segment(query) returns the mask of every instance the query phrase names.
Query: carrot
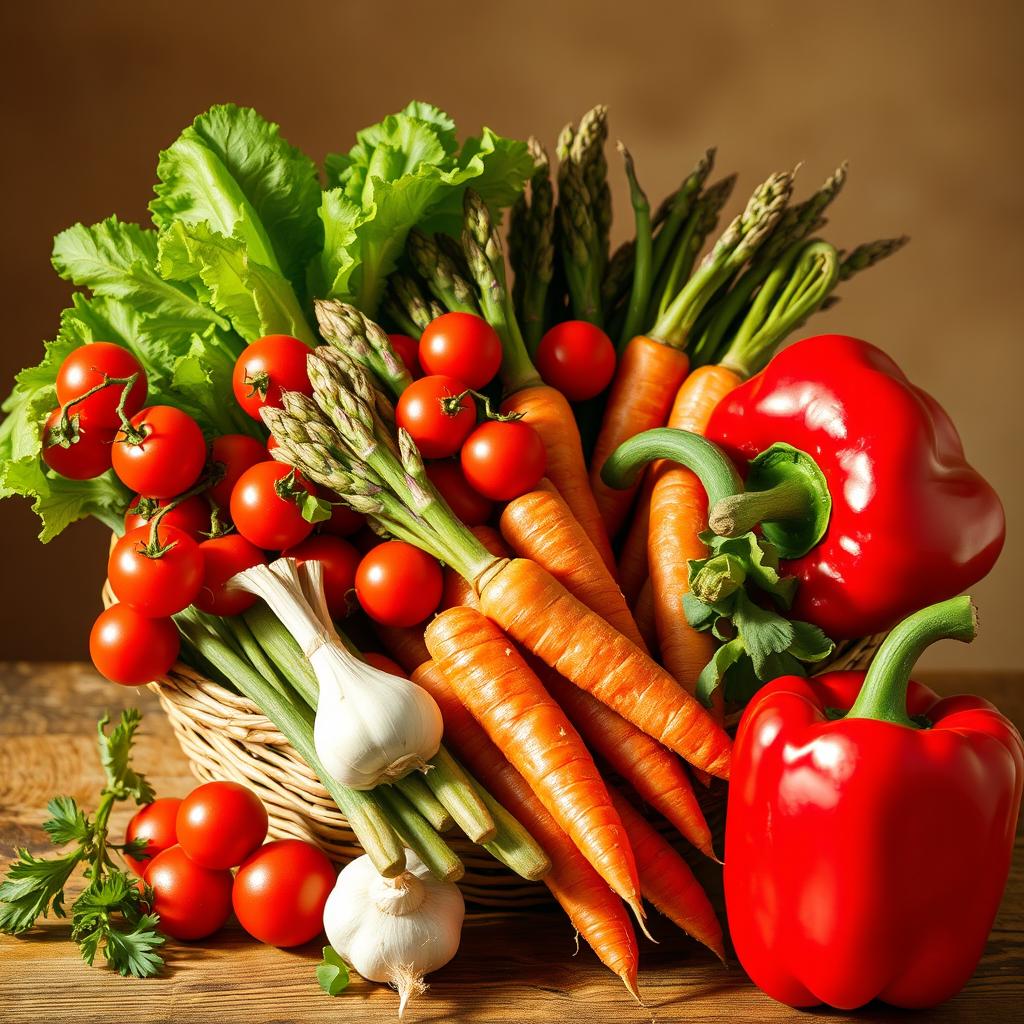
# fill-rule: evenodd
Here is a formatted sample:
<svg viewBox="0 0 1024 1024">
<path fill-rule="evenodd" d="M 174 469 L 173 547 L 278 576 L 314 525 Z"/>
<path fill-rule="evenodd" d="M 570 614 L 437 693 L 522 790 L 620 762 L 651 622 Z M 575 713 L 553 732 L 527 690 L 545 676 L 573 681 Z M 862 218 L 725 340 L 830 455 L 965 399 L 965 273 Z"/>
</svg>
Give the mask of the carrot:
<svg viewBox="0 0 1024 1024">
<path fill-rule="evenodd" d="M 607 532 L 591 490 L 578 429 L 570 404 L 561 393 L 545 384 L 518 389 L 504 400 L 501 407 L 502 413 L 517 413 L 538 432 L 547 454 L 546 473 L 578 520 L 612 574 L 616 573 L 616 564 Z"/>
<path fill-rule="evenodd" d="M 570 594 L 549 573 L 529 560 L 518 558 L 508 562 L 493 563 L 476 579 L 481 610 L 515 640 L 565 677 L 697 767 L 723 778 L 728 777 L 731 744 L 728 736 L 697 701 L 670 674 L 633 643 Z"/>
<path fill-rule="evenodd" d="M 646 647 L 619 587 L 566 503 L 556 491 L 539 489 L 515 499 L 507 504 L 500 518 L 501 533 L 518 555 L 531 559 L 544 568 L 572 594 L 642 649 Z"/>
<path fill-rule="evenodd" d="M 635 808 L 622 794 L 612 790 L 612 798 L 628 830 L 635 850 L 643 894 L 658 910 L 688 934 L 706 946 L 724 961 L 725 955 L 721 925 L 705 892 L 682 857 Z"/>
<path fill-rule="evenodd" d="M 711 634 L 698 632 L 689 626 L 681 610 L 681 598 L 688 590 L 689 560 L 706 556 L 706 547 L 698 537 L 707 527 L 707 498 L 703 486 L 693 472 L 680 466 L 655 464 L 648 468 L 656 475 L 651 498 L 648 550 L 655 618 L 661 660 L 670 673 L 692 693 L 695 689 L 698 676 L 713 656 L 715 644 Z M 690 375 L 678 391 L 668 425 L 702 435 L 717 403 L 742 381 L 737 374 L 722 366 L 704 366 Z"/>
<path fill-rule="evenodd" d="M 628 839 L 593 760 L 571 722 L 502 631 L 473 608 L 461 607 L 444 611 L 429 623 L 424 637 L 432 657 L 464 705 L 529 784 L 542 803 L 614 892 L 642 918 L 636 869 Z"/>
<path fill-rule="evenodd" d="M 528 830 L 546 852 L 553 866 L 543 880 L 577 929 L 606 966 L 620 977 L 631 993 L 637 997 L 638 948 L 631 921 L 623 905 L 547 811 L 519 773 L 512 766 L 457 697 L 442 671 L 433 662 L 418 630 L 377 627 L 387 648 L 411 673 L 413 680 L 433 695 L 442 712 L 446 741 L 482 783 Z"/>
<path fill-rule="evenodd" d="M 555 671 L 540 664 L 538 674 L 547 689 L 564 710 L 591 750 L 627 782 L 644 801 L 657 810 L 694 846 L 709 857 L 714 858 L 711 834 L 686 772 L 681 763 L 661 745 L 591 696 L 560 677 Z"/>
<path fill-rule="evenodd" d="M 685 352 L 651 337 L 639 335 L 632 338 L 621 357 L 607 402 L 601 427 L 591 459 L 590 478 L 592 492 L 609 536 L 616 536 L 626 520 L 638 486 L 620 491 L 609 487 L 600 479 L 600 471 L 607 457 L 625 440 L 644 430 L 665 425 L 673 397 L 688 372 L 689 360 Z"/>
<path fill-rule="evenodd" d="M 714 858 L 710 832 L 687 775 L 675 756 L 656 741 L 596 699 L 565 680 L 552 669 L 532 656 L 527 656 L 527 662 L 567 715 L 590 749 L 600 755 L 649 804 L 661 812 L 692 845 Z M 477 607 L 476 596 L 467 585 L 462 588 L 463 603 L 470 607 Z M 500 538 L 487 547 L 494 554 L 505 554 Z M 532 503 L 526 502 L 518 511 L 530 511 Z M 483 542 L 481 527 L 474 531 Z M 533 492 L 548 495 L 552 492 Z"/>
</svg>

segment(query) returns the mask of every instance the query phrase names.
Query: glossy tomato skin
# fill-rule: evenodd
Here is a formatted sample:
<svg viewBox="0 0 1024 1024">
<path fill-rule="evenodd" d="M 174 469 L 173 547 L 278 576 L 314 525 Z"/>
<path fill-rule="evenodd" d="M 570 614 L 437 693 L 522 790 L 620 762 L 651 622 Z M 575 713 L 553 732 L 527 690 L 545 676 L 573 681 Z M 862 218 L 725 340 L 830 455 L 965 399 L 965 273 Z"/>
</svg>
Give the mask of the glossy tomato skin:
<svg viewBox="0 0 1024 1024">
<path fill-rule="evenodd" d="M 279 494 L 277 488 L 293 471 L 289 466 L 271 461 L 256 464 L 244 472 L 236 483 L 230 499 L 231 518 L 240 534 L 256 546 L 266 550 L 282 550 L 299 543 L 311 533 L 313 524 L 303 519 L 300 509 L 294 501 Z M 297 485 L 314 494 L 315 488 L 296 473 L 295 478 Z"/>
<path fill-rule="evenodd" d="M 543 476 L 546 468 L 546 454 L 540 437 L 530 425 L 521 421 L 488 421 L 476 428 L 463 445 L 460 458 L 462 469 L 467 481 L 475 490 L 495 501 L 509 501 L 535 488 Z"/>
<path fill-rule="evenodd" d="M 571 401 L 582 401 L 599 395 L 610 383 L 615 373 L 616 361 L 615 348 L 607 334 L 600 328 L 585 321 L 573 320 L 555 325 L 546 332 L 537 350 L 536 365 L 544 381 L 561 392 Z"/>
<path fill-rule="evenodd" d="M 138 443 L 130 442 L 120 430 L 114 442 L 112 455 L 113 467 L 118 478 L 131 489 L 148 497 L 171 498 L 186 492 L 197 480 L 206 462 L 206 445 L 200 428 L 191 416 L 172 406 L 151 406 L 132 417 L 131 424 L 144 435 Z"/>
<path fill-rule="evenodd" d="M 388 541 L 374 547 L 363 557 L 356 574 L 356 593 L 362 607 L 371 618 L 385 625 L 407 627 L 421 622 L 437 609 L 441 599 L 443 583 L 441 568 L 436 560 L 416 547 L 400 541 Z"/>
<path fill-rule="evenodd" d="M 220 616 L 231 616 L 240 614 L 252 607 L 258 601 L 256 596 L 240 589 L 227 587 L 228 581 L 239 572 L 259 564 L 266 564 L 267 560 L 262 550 L 237 533 L 233 533 L 203 541 L 198 547 L 203 564 L 203 579 L 199 590 L 192 604 L 201 611 Z"/>
<path fill-rule="evenodd" d="M 501 342 L 495 330 L 480 316 L 463 312 L 448 312 L 434 319 L 424 330 L 419 343 L 419 362 L 426 374 L 447 375 L 459 379 L 475 390 L 483 389 L 494 377 L 500 368 L 502 356 Z"/>
<path fill-rule="evenodd" d="M 268 335 L 251 343 L 239 357 L 233 370 L 232 383 L 235 398 L 246 413 L 255 419 L 260 420 L 260 409 L 266 406 L 281 408 L 281 391 L 296 391 L 309 396 L 312 392 L 306 369 L 306 361 L 312 349 L 299 339 L 286 335 Z"/>
<path fill-rule="evenodd" d="M 365 517 L 356 512 L 345 504 L 333 504 L 331 518 L 316 525 L 321 533 L 343 538 L 350 537 L 366 525 Z"/>
<path fill-rule="evenodd" d="M 101 613 L 92 627 L 89 644 L 92 661 L 99 672 L 109 680 L 122 685 L 132 686 L 144 684 L 162 676 L 174 665 L 179 651 L 179 635 L 173 620 L 149 618 L 123 604 L 115 604 Z"/>
<path fill-rule="evenodd" d="M 418 361 L 418 341 L 404 334 L 387 334 L 392 347 L 403 363 L 411 376 L 415 379 L 423 374 Z"/>
<path fill-rule="evenodd" d="M 345 618 L 352 610 L 356 572 L 362 557 L 354 546 L 341 538 L 325 535 L 309 537 L 297 545 L 282 552 L 282 556 L 295 558 L 298 564 L 316 560 L 322 567 L 326 601 L 332 617 L 338 619 Z"/>
<path fill-rule="evenodd" d="M 485 524 L 491 517 L 495 508 L 492 501 L 472 488 L 466 479 L 459 464 L 453 461 L 437 461 L 426 464 L 426 471 L 429 478 L 456 515 L 464 524 L 471 527 Z"/>
<path fill-rule="evenodd" d="M 211 510 L 208 502 L 200 495 L 193 495 L 185 500 L 165 514 L 161 520 L 161 529 L 170 526 L 175 527 L 198 542 L 204 533 L 210 529 L 211 521 Z M 125 515 L 125 530 L 128 532 L 148 525 L 150 520 L 138 511 L 139 502 L 142 496 L 135 496 Z M 157 502 L 159 508 L 165 507 L 172 499 L 162 499 Z"/>
<path fill-rule="evenodd" d="M 176 845 L 156 855 L 146 872 L 146 881 L 154 890 L 154 909 L 160 918 L 159 930 L 178 940 L 192 941 L 207 937 L 220 929 L 231 913 L 232 876 L 230 871 L 205 868 L 195 863 L 180 845 Z"/>
<path fill-rule="evenodd" d="M 280 947 L 293 947 L 309 941 L 322 932 L 324 907 L 336 881 L 336 871 L 324 853 L 316 847 L 300 840 L 286 839 L 268 843 L 251 854 L 241 865 L 235 877 L 232 893 L 232 904 L 237 918 L 248 933 L 260 941 Z"/>
<path fill-rule="evenodd" d="M 179 844 L 195 863 L 210 869 L 225 869 L 237 866 L 265 840 L 268 827 L 268 815 L 263 803 L 251 789 L 235 782 L 215 781 L 198 786 L 182 801 L 176 817 L 176 832 Z"/>
<path fill-rule="evenodd" d="M 125 399 L 125 414 L 130 418 L 144 406 L 147 393 L 147 380 L 142 365 L 129 350 L 109 342 L 93 342 L 73 350 L 63 361 L 58 371 L 55 383 L 58 402 L 63 406 L 103 383 L 104 378 L 128 378 L 137 373 L 138 378 L 131 387 Z M 114 428 L 120 424 L 117 408 L 126 386 L 111 385 L 74 407 L 73 412 L 87 412 L 95 423 Z"/>
<path fill-rule="evenodd" d="M 411 435 L 424 459 L 444 458 L 455 453 L 472 429 L 476 420 L 475 405 L 471 396 L 463 398 L 454 415 L 445 411 L 442 404 L 444 400 L 461 394 L 468 388 L 462 381 L 450 376 L 432 375 L 413 382 L 400 396 L 395 411 L 397 424 Z"/>
<path fill-rule="evenodd" d="M 142 878 L 156 855 L 176 844 L 176 815 L 181 802 L 180 798 L 159 798 L 144 806 L 130 819 L 126 830 L 125 839 L 126 843 L 136 839 L 147 839 L 146 852 L 149 856 L 140 859 L 125 855 L 124 859 L 136 874 Z"/>
<path fill-rule="evenodd" d="M 268 450 L 258 439 L 242 434 L 229 434 L 216 437 L 211 444 L 211 462 L 221 464 L 224 468 L 224 477 L 209 490 L 209 494 L 218 507 L 224 509 L 228 508 L 232 491 L 242 473 L 257 463 L 268 460 Z"/>
<path fill-rule="evenodd" d="M 150 541 L 151 526 L 144 526 L 131 531 L 118 540 L 110 554 L 107 570 L 111 588 L 119 601 L 154 619 L 175 614 L 191 604 L 198 593 L 203 579 L 203 564 L 198 545 L 191 537 L 174 527 L 165 527 L 162 523 L 157 526 L 160 544 L 165 546 L 164 552 L 157 557 L 148 556 L 145 551 Z"/>
<path fill-rule="evenodd" d="M 363 654 L 363 660 L 368 664 L 380 670 L 402 678 L 408 678 L 408 675 L 400 665 L 388 656 L 378 652 L 368 652 Z"/>
<path fill-rule="evenodd" d="M 59 425 L 61 418 L 61 408 L 56 408 L 48 416 L 43 427 L 43 459 L 50 468 L 65 478 L 77 480 L 91 479 L 101 475 L 111 468 L 113 447 L 116 428 L 95 424 L 86 412 L 79 414 L 76 440 L 66 448 L 53 443 L 52 430 Z M 78 411 L 74 408 L 71 412 L 72 418 Z"/>
</svg>

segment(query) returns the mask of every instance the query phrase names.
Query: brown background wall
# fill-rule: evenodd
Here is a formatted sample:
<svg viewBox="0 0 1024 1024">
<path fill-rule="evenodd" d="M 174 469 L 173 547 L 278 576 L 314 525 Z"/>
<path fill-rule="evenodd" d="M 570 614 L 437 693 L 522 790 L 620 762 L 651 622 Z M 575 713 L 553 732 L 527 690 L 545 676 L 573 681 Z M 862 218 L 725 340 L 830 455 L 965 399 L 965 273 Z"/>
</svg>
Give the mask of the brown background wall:
<svg viewBox="0 0 1024 1024">
<path fill-rule="evenodd" d="M 1001 489 L 1010 517 L 1010 539 L 999 568 L 977 590 L 985 631 L 972 652 L 948 645 L 930 655 L 932 665 L 1021 666 L 1018 604 L 1024 501 L 1020 480 L 1021 292 L 1021 6 L 995 2 L 725 3 L 661 2 L 509 4 L 422 4 L 299 2 L 37 3 L 2 5 L 3 157 L 0 173 L 1 269 L 5 317 L 0 380 L 36 360 L 41 340 L 52 335 L 69 290 L 48 267 L 51 236 L 77 219 L 90 223 L 114 211 L 126 219 L 144 218 L 158 153 L 195 114 L 217 100 L 251 104 L 282 124 L 285 136 L 316 157 L 349 146 L 353 130 L 419 97 L 447 108 L 467 132 L 485 122 L 505 134 L 553 138 L 561 124 L 599 100 L 611 105 L 612 132 L 629 142 L 650 194 L 663 195 L 705 145 L 719 145 L 719 168 L 736 168 L 749 188 L 769 171 L 803 161 L 802 185 L 810 191 L 841 158 L 850 158 L 851 179 L 832 216 L 830 235 L 845 244 L 906 230 L 914 243 L 885 267 L 852 283 L 839 307 L 814 321 L 814 327 L 857 334 L 888 348 L 913 379 L 938 396 L 957 420 L 971 458 Z M 34 542 L 35 520 L 24 503 L 0 504 L 4 578 L 0 658 L 85 657 L 88 624 L 98 609 L 106 538 L 94 524 L 79 524 L 44 549 Z"/>
</svg>

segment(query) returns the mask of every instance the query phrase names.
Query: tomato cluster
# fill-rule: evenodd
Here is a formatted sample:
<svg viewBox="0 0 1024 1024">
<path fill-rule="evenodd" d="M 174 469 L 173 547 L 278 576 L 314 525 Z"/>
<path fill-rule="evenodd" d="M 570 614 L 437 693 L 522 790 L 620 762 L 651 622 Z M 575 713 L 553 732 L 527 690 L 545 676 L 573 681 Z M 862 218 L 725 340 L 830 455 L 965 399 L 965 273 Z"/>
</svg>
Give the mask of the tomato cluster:
<svg viewBox="0 0 1024 1024">
<path fill-rule="evenodd" d="M 185 799 L 161 798 L 145 806 L 129 821 L 124 842 L 146 840 L 142 855 L 126 855 L 125 860 L 153 890 L 154 909 L 160 918 L 160 930 L 176 939 L 192 941 L 204 938 L 222 928 L 232 911 L 244 929 L 261 942 L 287 948 L 308 942 L 321 932 L 324 905 L 335 883 L 335 870 L 321 849 L 297 839 L 265 842 L 269 815 L 259 798 L 249 788 L 233 782 L 210 782 L 196 788 Z"/>
</svg>

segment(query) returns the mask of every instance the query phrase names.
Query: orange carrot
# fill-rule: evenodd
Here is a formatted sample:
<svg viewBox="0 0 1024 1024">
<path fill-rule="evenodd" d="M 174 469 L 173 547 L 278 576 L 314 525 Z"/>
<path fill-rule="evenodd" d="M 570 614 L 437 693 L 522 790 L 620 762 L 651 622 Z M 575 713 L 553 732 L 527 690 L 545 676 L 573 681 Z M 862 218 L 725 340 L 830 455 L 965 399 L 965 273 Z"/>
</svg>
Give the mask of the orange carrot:
<svg viewBox="0 0 1024 1024">
<path fill-rule="evenodd" d="M 538 674 L 547 689 L 564 710 L 591 750 L 600 757 L 635 790 L 644 801 L 657 810 L 692 844 L 707 856 L 714 858 L 711 834 L 684 767 L 668 750 L 594 698 L 560 677 L 555 671 L 540 663 Z"/>
<path fill-rule="evenodd" d="M 477 580 L 481 611 L 543 662 L 694 765 L 722 778 L 728 778 L 731 741 L 698 701 L 642 650 L 565 590 L 549 573 L 529 560 L 520 558 L 493 563 Z"/>
<path fill-rule="evenodd" d="M 591 490 L 578 429 L 569 403 L 561 393 L 545 384 L 517 390 L 502 402 L 501 413 L 517 412 L 537 431 L 543 443 L 547 457 L 546 474 L 553 483 L 583 528 L 612 574 L 616 573 L 616 564 L 607 532 Z"/>
<path fill-rule="evenodd" d="M 609 536 L 616 536 L 627 518 L 637 487 L 621 490 L 610 489 L 601 479 L 600 472 L 607 457 L 625 440 L 647 429 L 664 426 L 674 395 L 688 372 L 689 360 L 685 352 L 651 337 L 637 336 L 632 339 L 621 356 L 591 460 L 590 477 L 593 494 Z"/>
<path fill-rule="evenodd" d="M 706 946 L 721 959 L 725 959 L 721 925 L 705 892 L 682 857 L 635 808 L 623 795 L 613 790 L 612 798 L 630 834 L 636 856 L 643 894 L 657 909 L 688 934 Z"/>
<path fill-rule="evenodd" d="M 571 722 L 502 631 L 473 608 L 451 608 L 434 618 L 425 631 L 425 641 L 436 665 L 441 669 L 455 693 L 527 782 L 549 812 L 610 887 L 642 918 L 636 869 L 628 839 L 593 760 Z"/>
<path fill-rule="evenodd" d="M 549 692 L 563 709 L 590 749 L 600 755 L 646 802 L 660 811 L 692 845 L 714 858 L 710 832 L 685 770 L 671 752 L 604 704 L 565 680 L 552 669 L 531 655 L 526 660 Z M 474 531 L 493 554 L 506 554 L 499 538 L 487 538 Z M 465 583 L 460 592 L 463 604 L 477 608 L 477 597 Z"/>
<path fill-rule="evenodd" d="M 519 773 L 509 763 L 457 697 L 441 670 L 429 659 L 429 653 L 418 630 L 378 627 L 383 643 L 410 672 L 413 680 L 431 694 L 440 707 L 445 724 L 445 739 L 471 771 L 526 828 L 547 853 L 553 867 L 543 880 L 577 929 L 606 966 L 621 978 L 631 993 L 637 996 L 638 949 L 631 921 L 623 905 L 547 811 Z"/>
<path fill-rule="evenodd" d="M 515 499 L 507 504 L 500 518 L 501 533 L 518 555 L 531 559 L 544 568 L 572 594 L 642 649 L 646 647 L 618 585 L 566 503 L 556 491 L 539 489 Z"/>
<path fill-rule="evenodd" d="M 706 548 L 698 536 L 706 529 L 707 503 L 705 492 L 696 475 L 683 467 L 672 465 L 651 465 L 655 480 L 651 498 L 648 554 L 659 648 L 662 661 L 669 672 L 692 693 L 698 677 L 713 655 L 715 644 L 710 634 L 698 632 L 689 626 L 681 610 L 681 598 L 688 590 L 688 560 L 706 556 Z M 737 374 L 723 366 L 709 365 L 700 368 L 688 377 L 678 392 L 668 425 L 702 435 L 717 403 L 742 381 Z"/>
<path fill-rule="evenodd" d="M 476 606 L 476 596 L 472 586 L 450 566 L 444 569 L 443 593 L 440 608 L 444 609 L 463 605 Z M 487 550 L 493 554 L 503 557 L 508 556 L 508 550 L 500 534 L 494 529 L 485 525 L 471 527 L 471 531 Z"/>
</svg>

